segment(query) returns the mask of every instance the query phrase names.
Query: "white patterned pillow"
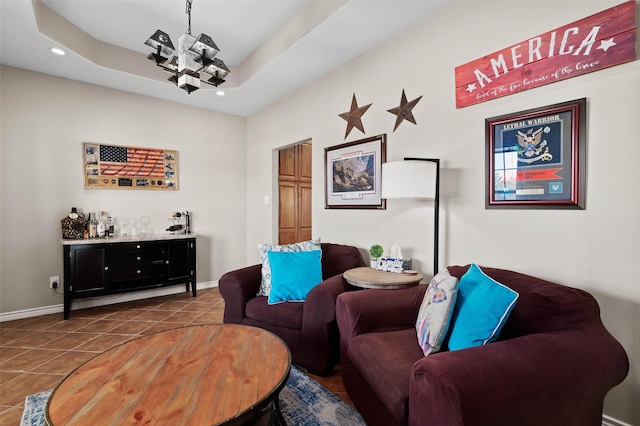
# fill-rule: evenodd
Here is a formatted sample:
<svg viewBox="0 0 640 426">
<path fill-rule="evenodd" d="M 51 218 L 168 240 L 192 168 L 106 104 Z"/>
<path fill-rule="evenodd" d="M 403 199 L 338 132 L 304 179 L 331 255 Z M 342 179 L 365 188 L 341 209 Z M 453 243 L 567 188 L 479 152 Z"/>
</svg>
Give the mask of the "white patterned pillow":
<svg viewBox="0 0 640 426">
<path fill-rule="evenodd" d="M 271 289 L 271 270 L 268 255 L 268 251 L 285 252 L 296 252 L 321 250 L 320 241 L 319 239 L 284 245 L 280 245 L 258 244 L 258 249 L 260 254 L 262 266 L 262 279 L 257 296 L 269 296 Z"/>
<path fill-rule="evenodd" d="M 446 268 L 433 277 L 429 284 L 420 307 L 416 323 L 416 329 L 419 344 L 425 356 L 439 351 L 447 333 L 455 305 L 458 288 L 458 279 L 450 275 Z"/>
</svg>

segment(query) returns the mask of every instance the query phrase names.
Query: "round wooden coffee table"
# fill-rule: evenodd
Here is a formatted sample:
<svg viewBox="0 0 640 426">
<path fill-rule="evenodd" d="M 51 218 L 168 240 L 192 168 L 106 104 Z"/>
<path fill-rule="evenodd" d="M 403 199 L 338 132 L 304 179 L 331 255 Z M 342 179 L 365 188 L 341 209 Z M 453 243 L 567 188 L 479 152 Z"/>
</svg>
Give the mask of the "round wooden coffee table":
<svg viewBox="0 0 640 426">
<path fill-rule="evenodd" d="M 279 409 L 278 396 L 288 379 L 291 362 L 290 352 L 282 340 L 268 331 L 253 327 L 228 324 L 182 327 L 139 338 L 120 345 L 92 359 L 71 373 L 54 389 L 46 408 L 46 420 L 49 425 L 147 424 L 166 425 L 195 425 L 246 424 L 275 414 L 277 423 L 285 424 Z"/>
<path fill-rule="evenodd" d="M 348 283 L 355 286 L 363 288 L 388 289 L 396 289 L 409 287 L 417 285 L 421 281 L 423 277 L 420 273 L 409 275 L 402 273 L 397 273 L 377 270 L 367 267 L 359 267 L 344 271 L 343 276 Z"/>
</svg>

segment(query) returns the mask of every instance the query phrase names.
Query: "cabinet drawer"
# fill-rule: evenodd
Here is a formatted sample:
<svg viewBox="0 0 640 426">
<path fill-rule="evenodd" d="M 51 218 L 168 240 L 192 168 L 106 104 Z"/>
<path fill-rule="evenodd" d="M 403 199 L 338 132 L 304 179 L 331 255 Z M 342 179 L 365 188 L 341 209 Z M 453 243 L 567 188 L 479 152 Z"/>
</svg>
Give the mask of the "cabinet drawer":
<svg viewBox="0 0 640 426">
<path fill-rule="evenodd" d="M 132 252 L 138 252 L 150 250 L 163 250 L 163 242 L 132 242 L 130 243 L 123 243 L 113 244 L 111 247 L 111 253 Z"/>
<path fill-rule="evenodd" d="M 135 252 L 132 251 L 128 252 L 112 251 L 111 262 L 112 266 L 118 266 L 124 264 L 136 264 L 152 262 L 162 262 L 164 258 L 164 253 L 162 249 L 156 250 L 147 250 Z"/>
<path fill-rule="evenodd" d="M 129 280 L 141 278 L 146 278 L 163 275 L 163 265 L 160 261 L 156 263 L 138 265 L 132 264 L 126 265 L 114 266 L 111 271 L 111 277 L 113 281 Z"/>
</svg>

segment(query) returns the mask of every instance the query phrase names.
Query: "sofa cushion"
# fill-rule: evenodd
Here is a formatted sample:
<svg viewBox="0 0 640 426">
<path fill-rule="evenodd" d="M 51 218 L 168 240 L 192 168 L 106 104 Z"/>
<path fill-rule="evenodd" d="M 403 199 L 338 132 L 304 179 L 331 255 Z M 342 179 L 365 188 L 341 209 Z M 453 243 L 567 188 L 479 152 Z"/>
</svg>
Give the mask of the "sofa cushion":
<svg viewBox="0 0 640 426">
<path fill-rule="evenodd" d="M 263 296 L 259 296 L 249 300 L 246 305 L 245 309 L 246 317 L 254 320 L 287 328 L 298 329 L 302 329 L 302 321 L 304 304 L 300 303 L 283 303 L 272 305 L 268 305 L 267 297 Z"/>
<path fill-rule="evenodd" d="M 293 302 L 304 302 L 309 291 L 322 281 L 321 258 L 322 253 L 320 249 L 311 251 L 299 252 L 280 252 L 270 251 L 268 254 L 272 275 L 272 282 L 270 294 L 268 296 L 268 304 L 274 304 L 288 301 Z"/>
<path fill-rule="evenodd" d="M 455 350 L 484 345 L 496 340 L 519 296 L 517 292 L 498 282 L 484 273 L 477 264 L 472 264 L 459 281 L 457 301 L 454 310 L 447 345 L 450 350 Z"/>
<path fill-rule="evenodd" d="M 284 245 L 280 245 L 258 244 L 258 248 L 261 260 L 262 268 L 262 277 L 259 289 L 257 295 L 260 296 L 268 296 L 271 289 L 271 270 L 268 255 L 268 251 L 287 252 L 299 252 L 304 251 L 319 250 L 321 249 L 319 241 L 310 240 L 302 242 Z"/>
<path fill-rule="evenodd" d="M 410 375 L 413 364 L 424 356 L 416 340 L 414 327 L 400 330 L 368 333 L 359 335 L 350 342 L 348 349 L 348 356 L 354 366 L 381 401 L 389 412 L 398 423 L 408 423 L 408 406 Z"/>
<path fill-rule="evenodd" d="M 439 351 L 448 331 L 457 296 L 458 282 L 458 278 L 451 276 L 448 270 L 445 269 L 437 274 L 432 278 L 426 291 L 417 316 L 416 327 L 418 342 L 425 356 Z"/>
</svg>

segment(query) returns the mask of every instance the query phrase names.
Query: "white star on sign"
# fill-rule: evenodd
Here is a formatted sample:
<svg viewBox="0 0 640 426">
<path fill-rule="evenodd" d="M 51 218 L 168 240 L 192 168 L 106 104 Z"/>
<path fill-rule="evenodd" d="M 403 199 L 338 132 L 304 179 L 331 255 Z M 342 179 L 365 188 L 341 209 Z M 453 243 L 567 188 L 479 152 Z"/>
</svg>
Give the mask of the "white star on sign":
<svg viewBox="0 0 640 426">
<path fill-rule="evenodd" d="M 609 48 L 616 45 L 616 44 L 613 40 L 615 39 L 613 38 L 612 38 L 608 40 L 601 40 L 601 44 L 600 45 L 597 49 L 601 49 L 606 52 Z"/>
<path fill-rule="evenodd" d="M 470 93 L 471 93 L 476 89 L 476 85 L 475 83 L 472 83 L 468 84 L 466 91 Z"/>
</svg>

